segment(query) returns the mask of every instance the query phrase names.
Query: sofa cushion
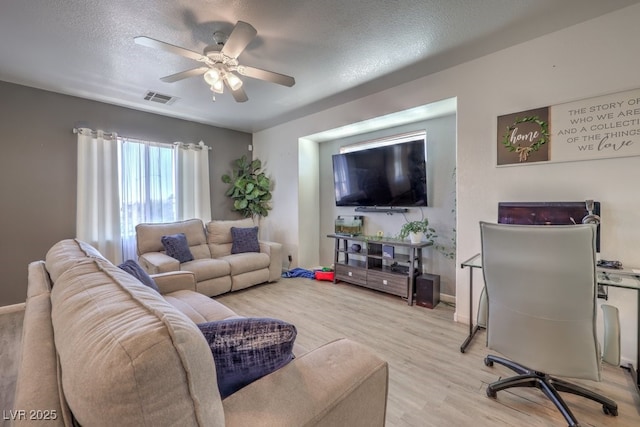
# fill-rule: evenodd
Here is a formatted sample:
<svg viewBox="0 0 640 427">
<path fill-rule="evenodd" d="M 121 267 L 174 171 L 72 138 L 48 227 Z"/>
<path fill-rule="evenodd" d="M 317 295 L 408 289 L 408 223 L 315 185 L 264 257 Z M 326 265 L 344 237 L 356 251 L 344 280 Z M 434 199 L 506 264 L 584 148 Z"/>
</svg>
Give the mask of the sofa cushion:
<svg viewBox="0 0 640 427">
<path fill-rule="evenodd" d="M 293 358 L 292 351 L 297 332 L 295 326 L 277 319 L 261 318 L 242 318 L 197 324 L 208 342 L 215 362 L 218 386 L 221 395 L 223 399 L 241 388 L 289 363 Z"/>
<path fill-rule="evenodd" d="M 115 423 L 124 426 L 158 425 L 202 426 L 207 425 L 225 425 L 224 415 L 215 380 L 215 367 L 208 344 L 194 323 L 155 292 L 125 272 L 107 262 L 96 260 L 86 260 L 75 265 L 60 276 L 51 293 L 53 330 L 56 348 L 59 356 L 61 385 L 70 408 L 80 425 L 109 426 Z"/>
<path fill-rule="evenodd" d="M 231 227 L 232 243 L 231 254 L 251 252 L 260 252 L 260 246 L 258 240 L 258 226 L 246 228 Z"/>
<path fill-rule="evenodd" d="M 165 300 L 174 307 L 191 319 L 195 323 L 203 323 L 241 317 L 224 305 L 217 301 L 203 294 L 187 290 L 179 290 L 164 295 Z"/>
<path fill-rule="evenodd" d="M 231 227 L 246 228 L 256 226 L 251 218 L 246 218 L 241 220 L 213 220 L 207 223 L 206 227 L 207 231 L 207 243 L 212 244 L 231 244 L 233 240 L 231 233 Z"/>
<path fill-rule="evenodd" d="M 223 260 L 208 258 L 203 259 L 197 259 L 181 264 L 180 268 L 184 271 L 189 271 L 195 274 L 197 283 L 207 280 L 227 276 L 231 274 L 231 269 L 229 263 Z"/>
<path fill-rule="evenodd" d="M 190 250 L 185 233 L 177 233 L 170 235 L 165 235 L 161 237 L 161 242 L 165 250 L 167 255 L 178 260 L 181 263 L 192 261 L 194 258 Z"/>
<path fill-rule="evenodd" d="M 202 220 L 198 219 L 192 219 L 188 220 L 168 223 L 154 223 L 138 224 L 136 227 L 136 239 L 138 255 L 153 252 L 163 252 L 164 248 L 161 242 L 162 236 L 180 233 L 185 234 L 193 257 L 197 259 L 211 257 L 205 234 L 205 229 Z"/>
<path fill-rule="evenodd" d="M 234 276 L 244 273 L 258 270 L 268 268 L 271 260 L 267 254 L 260 252 L 245 252 L 247 253 L 234 254 L 221 257 L 220 260 L 223 260 L 229 264 L 231 275 Z"/>
<path fill-rule="evenodd" d="M 70 267 L 80 261 L 92 258 L 106 260 L 102 254 L 93 247 L 85 242 L 77 239 L 66 239 L 58 242 L 51 247 L 47 253 L 45 259 L 47 270 L 51 278 L 54 283 L 60 275 Z"/>
<path fill-rule="evenodd" d="M 137 279 L 142 283 L 147 286 L 159 293 L 160 291 L 156 283 L 152 277 L 134 260 L 127 260 L 118 266 L 119 268 L 128 273 Z"/>
</svg>

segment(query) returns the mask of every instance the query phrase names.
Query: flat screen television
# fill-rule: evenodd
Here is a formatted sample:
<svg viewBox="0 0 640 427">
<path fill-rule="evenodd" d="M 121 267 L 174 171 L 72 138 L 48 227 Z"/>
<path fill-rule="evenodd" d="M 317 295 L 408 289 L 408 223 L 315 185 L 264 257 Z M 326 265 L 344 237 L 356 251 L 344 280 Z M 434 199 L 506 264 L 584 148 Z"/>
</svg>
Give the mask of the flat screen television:
<svg viewBox="0 0 640 427">
<path fill-rule="evenodd" d="M 423 139 L 403 143 L 332 155 L 336 206 L 369 206 L 398 207 L 427 206 L 426 151 L 426 145 Z"/>
<path fill-rule="evenodd" d="M 580 224 L 586 216 L 591 214 L 600 216 L 600 202 L 593 202 L 593 210 L 589 213 L 586 201 L 570 201 L 566 202 L 499 202 L 498 207 L 498 222 L 508 224 L 541 225 L 563 225 Z M 598 225 L 596 235 L 596 251 L 600 253 L 600 225 Z"/>
</svg>

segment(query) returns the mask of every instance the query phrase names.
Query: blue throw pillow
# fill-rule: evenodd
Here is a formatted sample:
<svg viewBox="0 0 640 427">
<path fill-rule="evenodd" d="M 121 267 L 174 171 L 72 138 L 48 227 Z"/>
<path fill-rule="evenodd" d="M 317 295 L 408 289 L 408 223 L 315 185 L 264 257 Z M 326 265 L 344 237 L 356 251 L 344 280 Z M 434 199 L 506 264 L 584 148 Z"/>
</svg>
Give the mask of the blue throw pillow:
<svg viewBox="0 0 640 427">
<path fill-rule="evenodd" d="M 260 252 L 260 248 L 258 240 L 258 226 L 245 228 L 231 227 L 232 243 L 231 253 Z"/>
<path fill-rule="evenodd" d="M 292 351 L 297 332 L 295 326 L 280 320 L 268 318 L 240 318 L 197 324 L 207 340 L 211 349 L 215 364 L 219 391 L 223 399 L 252 382 L 284 366 L 294 358 Z"/>
<path fill-rule="evenodd" d="M 141 282 L 151 288 L 160 293 L 160 291 L 157 285 L 153 279 L 136 261 L 132 260 L 128 260 L 117 266 L 121 269 L 136 278 Z"/>
<path fill-rule="evenodd" d="M 186 237 L 185 233 L 177 233 L 179 234 L 168 235 L 162 236 L 161 241 L 165 249 L 166 254 L 176 259 L 181 263 L 192 261 L 194 258 L 190 250 Z"/>
</svg>

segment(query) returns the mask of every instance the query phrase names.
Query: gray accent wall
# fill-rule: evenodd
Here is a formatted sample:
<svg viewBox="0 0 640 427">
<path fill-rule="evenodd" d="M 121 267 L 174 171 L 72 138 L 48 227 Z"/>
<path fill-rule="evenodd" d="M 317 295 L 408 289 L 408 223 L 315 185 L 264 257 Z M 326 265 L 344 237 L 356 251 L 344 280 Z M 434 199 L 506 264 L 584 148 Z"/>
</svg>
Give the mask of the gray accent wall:
<svg viewBox="0 0 640 427">
<path fill-rule="evenodd" d="M 228 198 L 224 194 L 227 186 L 220 181 L 221 175 L 230 171 L 232 161 L 244 154 L 252 156 L 247 147 L 253 142 L 251 134 L 158 115 L 0 81 L 0 226 L 2 233 L 0 240 L 0 306 L 23 302 L 26 296 L 27 266 L 31 261 L 43 259 L 48 249 L 59 240 L 75 237 L 76 211 L 76 171 L 77 167 L 76 136 L 71 130 L 75 127 L 86 127 L 118 133 L 123 136 L 168 143 L 176 142 L 196 143 L 202 140 L 211 147 L 210 162 L 212 219 L 236 218 Z"/>
</svg>

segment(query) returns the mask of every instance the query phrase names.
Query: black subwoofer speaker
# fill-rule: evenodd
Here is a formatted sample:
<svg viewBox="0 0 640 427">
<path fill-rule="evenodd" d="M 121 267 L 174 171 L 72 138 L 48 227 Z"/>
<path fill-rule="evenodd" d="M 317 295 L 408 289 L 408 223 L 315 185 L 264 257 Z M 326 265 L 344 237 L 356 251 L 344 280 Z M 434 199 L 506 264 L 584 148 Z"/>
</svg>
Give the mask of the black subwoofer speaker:
<svg viewBox="0 0 640 427">
<path fill-rule="evenodd" d="M 432 309 L 440 302 L 440 275 L 426 274 L 426 273 L 416 277 L 416 304 L 425 307 Z"/>
</svg>

